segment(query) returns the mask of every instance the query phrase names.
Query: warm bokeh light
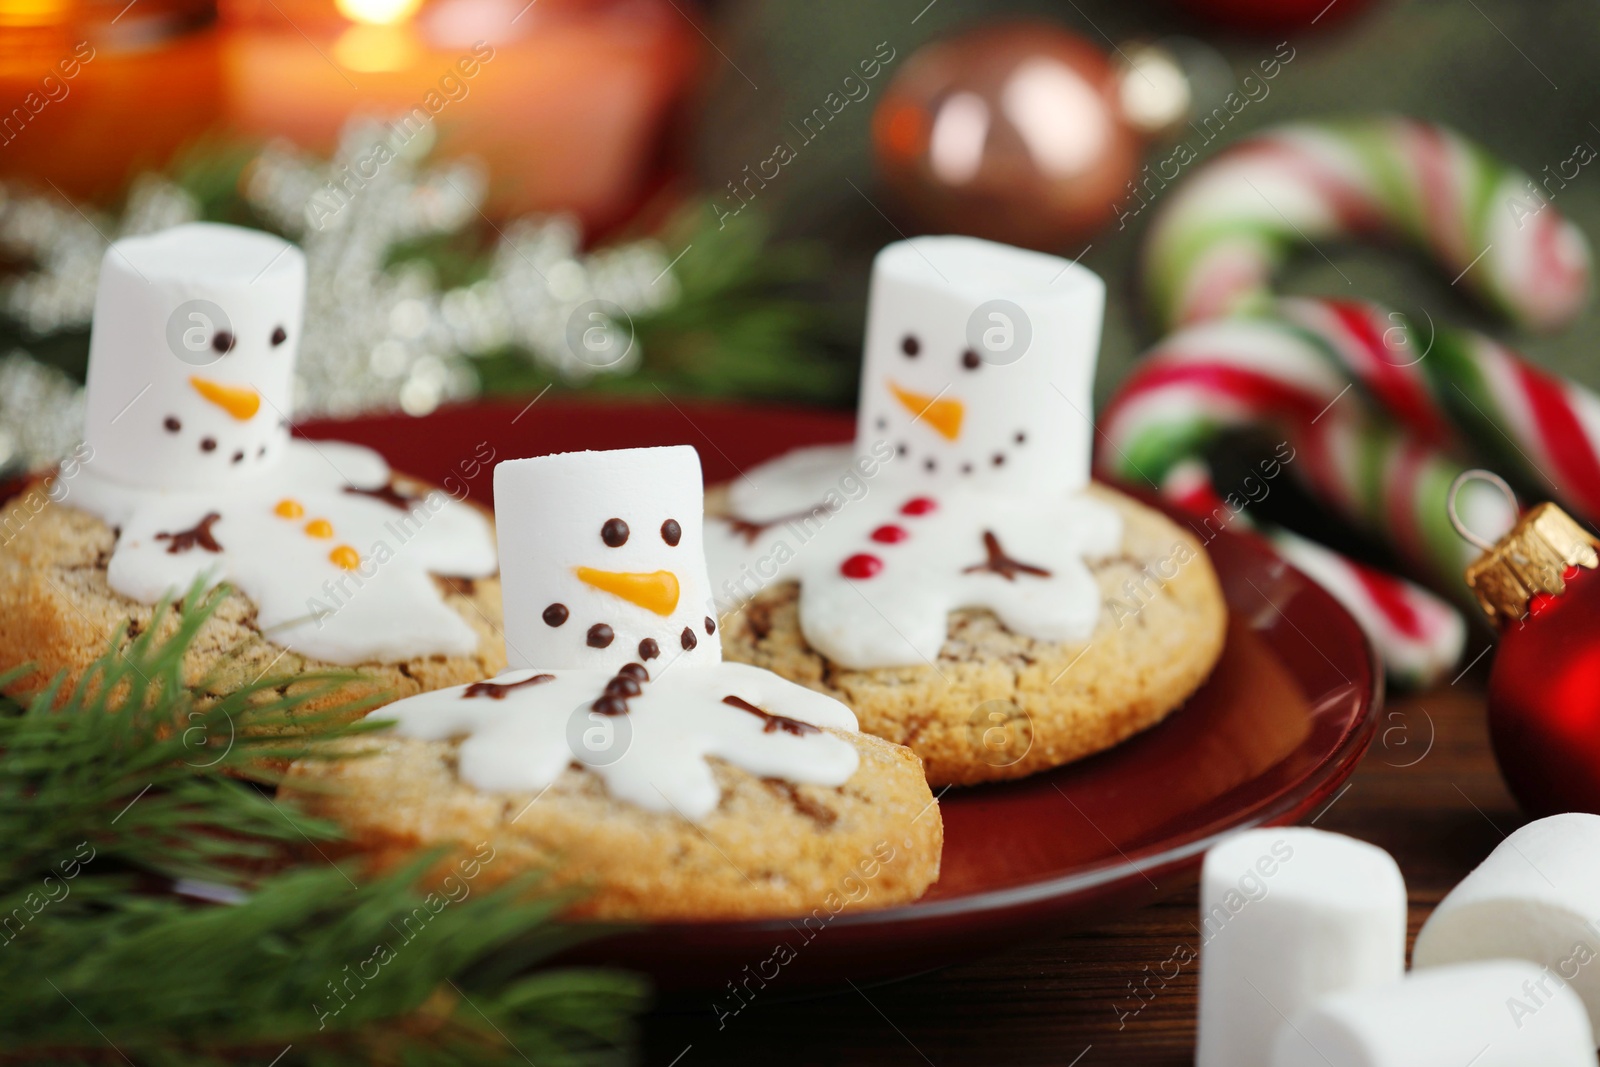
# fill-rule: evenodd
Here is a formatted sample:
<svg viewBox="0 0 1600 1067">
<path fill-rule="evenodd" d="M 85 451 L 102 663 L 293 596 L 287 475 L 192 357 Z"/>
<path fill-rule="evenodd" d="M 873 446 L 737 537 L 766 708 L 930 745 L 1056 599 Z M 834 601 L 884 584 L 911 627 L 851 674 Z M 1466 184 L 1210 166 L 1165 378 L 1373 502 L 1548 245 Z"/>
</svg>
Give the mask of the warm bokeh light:
<svg viewBox="0 0 1600 1067">
<path fill-rule="evenodd" d="M 70 0 L 0 0 L 0 27 L 22 28 L 55 25 L 64 21 L 73 6 Z"/>
<path fill-rule="evenodd" d="M 336 0 L 336 7 L 341 14 L 353 21 L 373 25 L 393 25 L 409 19 L 421 5 L 421 0 Z"/>
<path fill-rule="evenodd" d="M 359 73 L 373 73 L 408 69 L 419 58 L 419 49 L 413 32 L 409 26 L 363 24 L 350 27 L 342 33 L 334 43 L 333 58 L 342 67 Z"/>
<path fill-rule="evenodd" d="M 1192 92 L 1188 77 L 1177 58 L 1169 50 L 1156 46 L 1145 46 L 1132 49 L 1119 88 L 1119 100 L 1125 117 L 1140 130 L 1151 133 L 1165 129 L 1181 121 L 1192 106 Z"/>
</svg>

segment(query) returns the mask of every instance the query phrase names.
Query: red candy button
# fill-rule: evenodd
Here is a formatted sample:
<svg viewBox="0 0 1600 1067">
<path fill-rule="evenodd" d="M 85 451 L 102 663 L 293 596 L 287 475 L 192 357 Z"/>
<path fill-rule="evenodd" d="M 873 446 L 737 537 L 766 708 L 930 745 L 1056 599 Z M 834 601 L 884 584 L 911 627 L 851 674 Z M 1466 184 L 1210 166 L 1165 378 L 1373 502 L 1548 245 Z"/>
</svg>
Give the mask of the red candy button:
<svg viewBox="0 0 1600 1067">
<path fill-rule="evenodd" d="M 870 535 L 872 540 L 880 543 L 893 544 L 905 541 L 910 536 L 907 530 L 897 525 L 888 524 L 876 528 Z"/>
<path fill-rule="evenodd" d="M 840 571 L 845 577 L 853 579 L 865 579 L 873 577 L 883 569 L 884 563 L 877 557 L 869 554 L 861 553 L 850 556 L 841 564 Z"/>
<path fill-rule="evenodd" d="M 925 497 L 916 497 L 905 503 L 900 510 L 904 514 L 914 516 L 925 515 L 937 509 L 937 502 L 931 498 Z"/>
</svg>

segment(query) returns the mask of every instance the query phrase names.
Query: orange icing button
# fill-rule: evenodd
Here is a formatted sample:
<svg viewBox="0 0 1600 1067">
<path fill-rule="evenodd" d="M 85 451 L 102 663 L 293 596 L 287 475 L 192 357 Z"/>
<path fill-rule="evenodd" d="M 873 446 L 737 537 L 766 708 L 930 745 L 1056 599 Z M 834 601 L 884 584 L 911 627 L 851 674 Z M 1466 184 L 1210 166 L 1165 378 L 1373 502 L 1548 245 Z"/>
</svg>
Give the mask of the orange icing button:
<svg viewBox="0 0 1600 1067">
<path fill-rule="evenodd" d="M 301 517 L 304 513 L 304 508 L 299 502 L 291 498 L 285 498 L 275 506 L 274 511 L 278 516 L 289 519 L 295 519 Z"/>
<path fill-rule="evenodd" d="M 305 531 L 308 535 L 317 538 L 331 538 L 334 532 L 332 524 L 326 519 L 319 518 L 312 520 L 306 524 Z"/>
<path fill-rule="evenodd" d="M 359 552 L 350 545 L 340 545 L 332 550 L 329 555 L 329 559 L 338 566 L 346 570 L 355 570 L 361 565 L 361 558 Z"/>
</svg>

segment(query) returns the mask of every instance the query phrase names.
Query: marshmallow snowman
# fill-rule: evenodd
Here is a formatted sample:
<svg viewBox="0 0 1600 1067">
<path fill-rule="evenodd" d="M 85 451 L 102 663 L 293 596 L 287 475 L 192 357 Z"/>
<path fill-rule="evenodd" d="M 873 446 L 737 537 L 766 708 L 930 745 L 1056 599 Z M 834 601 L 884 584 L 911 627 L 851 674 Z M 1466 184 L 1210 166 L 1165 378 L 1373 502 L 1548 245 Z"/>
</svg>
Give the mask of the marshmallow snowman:
<svg viewBox="0 0 1600 1067">
<path fill-rule="evenodd" d="M 101 476 L 129 485 L 154 489 L 190 489 L 221 486 L 261 473 L 285 453 L 307 271 L 303 254 L 287 241 L 263 232 L 210 223 L 195 223 L 113 242 L 103 258 L 96 299 L 87 378 L 86 438 Z"/>
<path fill-rule="evenodd" d="M 838 701 L 750 665 L 724 662 L 709 601 L 701 522 L 703 503 L 699 459 L 693 447 L 680 446 L 554 455 L 501 463 L 494 472 L 509 670 L 491 680 L 421 694 L 381 708 L 372 717 L 392 721 L 398 736 L 421 740 L 461 739 L 456 765 L 463 781 L 484 792 L 539 793 L 576 762 L 599 776 L 614 797 L 638 806 L 699 821 L 715 809 L 722 795 L 708 758 L 717 757 L 758 776 L 825 786 L 841 786 L 854 775 L 860 759 L 852 743 L 823 729 L 854 732 L 854 713 Z"/>
<path fill-rule="evenodd" d="M 856 441 L 848 448 L 801 449 L 747 472 L 729 488 L 730 519 L 719 519 L 706 531 L 712 577 L 724 603 L 739 603 L 780 580 L 800 583 L 799 623 L 808 644 L 838 664 L 858 670 L 932 663 L 946 640 L 948 612 L 963 608 L 989 609 L 1013 632 L 1053 643 L 1086 640 L 1097 626 L 1103 606 L 1097 582 L 1084 560 L 1116 552 L 1122 541 L 1121 517 L 1114 508 L 1081 494 L 1089 475 L 1091 391 L 1104 304 L 1104 284 L 1095 274 L 1067 260 L 966 237 L 932 237 L 890 244 L 874 260 Z"/>
<path fill-rule="evenodd" d="M 288 424 L 305 288 L 305 259 L 297 248 L 270 234 L 216 224 L 193 224 L 115 242 L 105 255 L 98 288 L 87 381 L 86 435 L 92 455 L 74 482 L 68 505 L 92 513 L 119 532 L 106 568 L 107 583 L 117 594 L 145 604 L 184 594 L 192 583 L 230 582 L 252 599 L 258 627 L 267 641 L 341 666 L 474 653 L 480 642 L 475 630 L 440 596 L 433 575 L 486 579 L 496 571 L 493 535 L 484 515 L 438 491 L 420 494 L 394 484 L 384 459 L 368 449 L 336 442 L 292 441 Z"/>
<path fill-rule="evenodd" d="M 721 659 L 702 536 L 702 485 L 698 453 L 690 446 L 575 453 L 504 462 L 495 467 L 497 518 L 501 539 L 516 550 L 503 553 L 502 573 L 508 662 L 513 666 L 601 668 L 682 656 L 687 663 L 715 663 Z"/>
<path fill-rule="evenodd" d="M 1066 493 L 1087 484 L 1092 440 L 1092 389 L 1106 290 L 1100 277 L 1073 262 L 966 236 L 920 237 L 886 246 L 875 258 L 871 282 L 857 432 L 857 454 L 869 454 L 880 440 L 895 448 L 895 472 L 931 485 L 973 483 L 1004 492 Z"/>
</svg>

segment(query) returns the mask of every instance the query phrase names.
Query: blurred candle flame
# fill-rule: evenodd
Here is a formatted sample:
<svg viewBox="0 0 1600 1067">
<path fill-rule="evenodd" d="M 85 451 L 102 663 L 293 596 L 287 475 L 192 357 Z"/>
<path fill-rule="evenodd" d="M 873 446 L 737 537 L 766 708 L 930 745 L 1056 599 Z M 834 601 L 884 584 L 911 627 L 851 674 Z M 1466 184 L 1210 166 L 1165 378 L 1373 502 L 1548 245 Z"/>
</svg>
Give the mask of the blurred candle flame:
<svg viewBox="0 0 1600 1067">
<path fill-rule="evenodd" d="M 409 20 L 421 5 L 421 0 L 336 0 L 336 6 L 340 13 L 354 22 L 380 26 L 391 26 Z"/>
</svg>

